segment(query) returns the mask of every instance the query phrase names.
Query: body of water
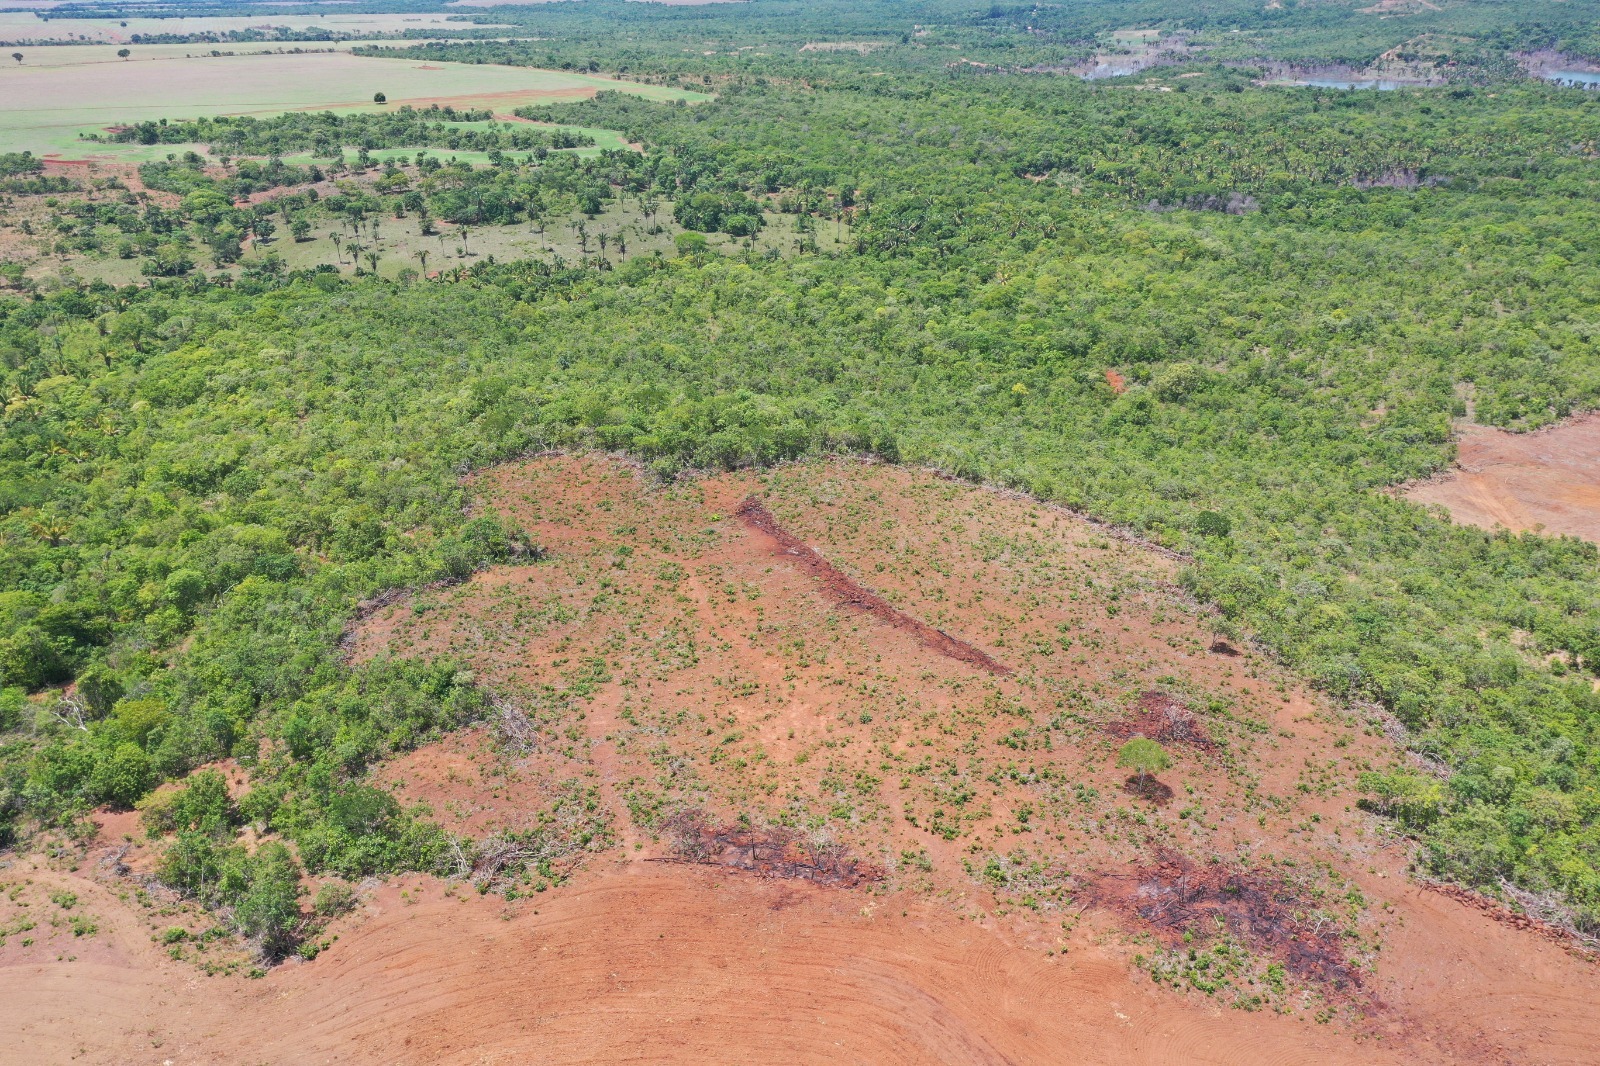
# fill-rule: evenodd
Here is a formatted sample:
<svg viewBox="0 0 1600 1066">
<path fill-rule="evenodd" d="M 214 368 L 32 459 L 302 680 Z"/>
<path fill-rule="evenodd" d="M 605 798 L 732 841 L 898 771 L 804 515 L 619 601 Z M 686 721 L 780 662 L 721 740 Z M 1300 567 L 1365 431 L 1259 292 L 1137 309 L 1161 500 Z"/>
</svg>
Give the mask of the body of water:
<svg viewBox="0 0 1600 1066">
<path fill-rule="evenodd" d="M 1600 72 L 1559 70 L 1544 72 L 1538 76 L 1544 79 L 1567 87 L 1593 88 L 1600 87 Z"/>
<path fill-rule="evenodd" d="M 1344 90 L 1371 89 L 1382 91 L 1392 91 L 1406 86 L 1411 83 L 1388 79 L 1372 79 L 1328 77 L 1307 77 L 1299 79 L 1286 80 L 1274 83 L 1281 84 Z"/>
</svg>

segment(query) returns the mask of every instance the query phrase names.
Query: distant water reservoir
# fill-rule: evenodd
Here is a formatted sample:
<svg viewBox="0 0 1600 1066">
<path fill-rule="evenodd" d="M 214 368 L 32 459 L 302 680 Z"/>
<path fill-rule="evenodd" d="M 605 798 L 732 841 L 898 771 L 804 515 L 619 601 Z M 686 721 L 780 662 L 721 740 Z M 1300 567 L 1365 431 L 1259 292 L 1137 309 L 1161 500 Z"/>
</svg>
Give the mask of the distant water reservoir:
<svg viewBox="0 0 1600 1066">
<path fill-rule="evenodd" d="M 1347 78 L 1314 76 L 1273 82 L 1279 84 L 1342 90 L 1373 89 L 1381 91 L 1392 91 L 1412 84 L 1403 81 L 1377 78 Z"/>
<path fill-rule="evenodd" d="M 1561 70 L 1545 71 L 1539 75 L 1543 79 L 1568 87 L 1591 88 L 1600 87 L 1600 72 Z"/>
</svg>

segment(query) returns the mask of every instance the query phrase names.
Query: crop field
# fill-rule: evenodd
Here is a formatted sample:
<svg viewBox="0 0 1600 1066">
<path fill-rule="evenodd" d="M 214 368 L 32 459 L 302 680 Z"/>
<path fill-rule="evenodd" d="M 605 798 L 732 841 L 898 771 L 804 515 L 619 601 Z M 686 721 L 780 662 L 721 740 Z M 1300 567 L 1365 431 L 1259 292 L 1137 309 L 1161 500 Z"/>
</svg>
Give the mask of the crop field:
<svg viewBox="0 0 1600 1066">
<path fill-rule="evenodd" d="M 373 93 L 385 92 L 389 106 L 443 104 L 507 111 L 519 106 L 588 97 L 607 88 L 659 99 L 706 99 L 702 94 L 581 74 L 523 68 L 356 57 L 345 53 L 273 54 L 206 56 L 127 64 L 127 71 L 109 72 L 104 65 L 12 66 L 0 70 L 0 92 L 8 103 L 0 117 L 0 152 L 29 151 L 44 156 L 140 160 L 151 155 L 135 146 L 85 145 L 79 135 L 127 122 L 232 114 L 270 115 L 293 110 L 374 110 Z M 108 79 L 115 77 L 116 93 L 107 92 Z"/>
<path fill-rule="evenodd" d="M 13 61 L 7 60 L 5 71 L 68 67 L 120 65 L 159 61 L 256 55 L 272 53 L 347 51 L 371 44 L 370 40 L 295 43 L 274 41 L 229 43 L 224 45 L 198 44 L 141 44 L 121 45 L 114 42 L 61 45 L 23 50 L 24 60 L 20 67 Z M 422 39 L 383 41 L 385 48 L 404 48 L 434 43 Z M 125 47 L 131 52 L 127 57 L 118 56 L 118 51 Z"/>
<path fill-rule="evenodd" d="M 439 14 L 371 14 L 341 13 L 293 16 L 223 16 L 180 18 L 82 19 L 51 19 L 32 11 L 0 11 L 0 42 L 85 40 L 127 44 L 137 35 L 219 33 L 251 29 L 285 28 L 298 30 L 317 29 L 355 35 L 368 35 L 438 27 L 471 28 L 475 25 L 462 22 L 459 17 Z"/>
</svg>

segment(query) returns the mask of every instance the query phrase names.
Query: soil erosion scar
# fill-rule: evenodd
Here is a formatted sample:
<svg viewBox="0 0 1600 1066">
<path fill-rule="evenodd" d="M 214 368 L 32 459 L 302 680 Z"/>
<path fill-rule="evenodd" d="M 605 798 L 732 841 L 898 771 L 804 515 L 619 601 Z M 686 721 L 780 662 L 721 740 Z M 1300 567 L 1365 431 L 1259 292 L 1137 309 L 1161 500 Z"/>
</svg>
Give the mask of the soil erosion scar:
<svg viewBox="0 0 1600 1066">
<path fill-rule="evenodd" d="M 817 580 L 828 595 L 841 605 L 861 609 L 896 628 L 909 631 L 924 645 L 948 657 L 977 666 L 998 675 L 1009 675 L 1013 671 L 981 650 L 903 612 L 841 571 L 808 545 L 783 528 L 757 496 L 746 497 L 735 513 L 748 528 L 763 534 L 775 541 L 780 554 L 791 556 L 799 566 Z"/>
</svg>

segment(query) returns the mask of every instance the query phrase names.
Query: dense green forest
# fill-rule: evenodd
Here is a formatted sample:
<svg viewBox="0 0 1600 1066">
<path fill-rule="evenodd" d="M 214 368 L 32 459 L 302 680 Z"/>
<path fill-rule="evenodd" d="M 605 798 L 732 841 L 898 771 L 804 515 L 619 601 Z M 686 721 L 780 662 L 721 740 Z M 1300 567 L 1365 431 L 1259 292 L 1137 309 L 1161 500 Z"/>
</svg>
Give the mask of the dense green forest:
<svg viewBox="0 0 1600 1066">
<path fill-rule="evenodd" d="M 1379 704 L 1403 724 L 1424 768 L 1368 775 L 1370 802 L 1420 839 L 1428 871 L 1494 891 L 1504 880 L 1569 901 L 1582 925 L 1600 928 L 1600 596 L 1600 555 L 1589 542 L 1461 528 L 1381 490 L 1446 466 L 1469 389 L 1481 422 L 1533 429 L 1600 399 L 1599 96 L 1522 81 L 1391 93 L 1258 88 L 1240 71 L 1207 64 L 1157 77 L 1154 91 L 855 52 L 808 54 L 805 76 L 720 74 L 714 102 L 687 107 L 614 94 L 529 112 L 529 118 L 622 132 L 646 151 L 458 170 L 457 184 L 525 219 L 532 195 L 660 197 L 690 229 L 759 226 L 762 204 L 810 219 L 849 218 L 848 251 L 638 257 L 602 270 L 542 262 L 484 263 L 435 283 L 403 284 L 320 271 L 225 279 L 157 278 L 143 288 L 77 284 L 0 301 L 0 353 L 6 373 L 0 512 L 0 798 L 8 837 L 72 823 L 90 804 L 135 804 L 157 783 L 230 754 L 255 770 L 248 810 L 194 815 L 186 862 L 227 864 L 230 828 L 248 819 L 283 833 L 309 867 L 350 876 L 442 862 L 439 833 L 362 780 L 372 762 L 472 719 L 481 697 L 451 663 L 344 666 L 339 634 L 361 601 L 391 587 L 454 579 L 524 549 L 518 531 L 463 516 L 462 471 L 533 449 L 568 446 L 625 450 L 664 476 L 828 452 L 870 453 L 1024 490 L 1130 527 L 1189 555 L 1184 581 L 1232 633 L 1251 636 L 1335 697 Z M 661 12 L 627 47 L 677 63 L 676 14 Z M 234 878 L 238 899 L 280 891 L 286 858 L 275 854 Z M 579 64 L 591 42 L 554 40 L 521 58 Z M 853 13 L 888 35 L 900 22 L 870 5 Z M 295 123 L 256 123 L 246 136 L 303 133 Z M 401 192 L 362 210 L 406 209 Z M 191 168 L 193 198 L 216 181 Z M 505 62 L 508 44 L 470 45 Z"/>
</svg>

